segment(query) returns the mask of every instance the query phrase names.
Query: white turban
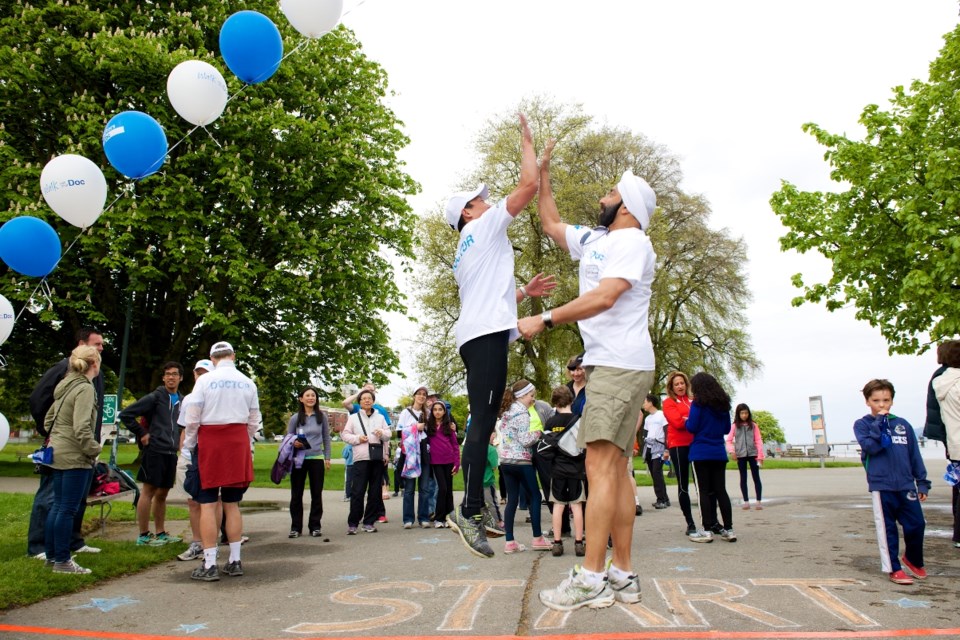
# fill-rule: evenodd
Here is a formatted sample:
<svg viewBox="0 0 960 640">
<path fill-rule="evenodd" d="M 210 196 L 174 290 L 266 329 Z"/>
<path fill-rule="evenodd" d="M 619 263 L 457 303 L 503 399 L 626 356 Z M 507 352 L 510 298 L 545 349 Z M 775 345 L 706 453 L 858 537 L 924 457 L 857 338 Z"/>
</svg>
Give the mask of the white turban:
<svg viewBox="0 0 960 640">
<path fill-rule="evenodd" d="M 656 196 L 654 192 L 645 180 L 633 174 L 631 170 L 626 170 L 617 186 L 621 198 L 627 209 L 639 222 L 642 230 L 647 230 L 651 216 L 656 208 Z"/>
</svg>

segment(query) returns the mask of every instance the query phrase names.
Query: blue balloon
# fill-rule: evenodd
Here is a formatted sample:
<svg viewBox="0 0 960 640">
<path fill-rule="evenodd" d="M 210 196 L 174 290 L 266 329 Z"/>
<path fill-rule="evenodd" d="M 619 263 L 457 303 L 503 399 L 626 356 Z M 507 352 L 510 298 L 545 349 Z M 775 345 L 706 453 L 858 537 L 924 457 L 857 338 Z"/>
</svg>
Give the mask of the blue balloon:
<svg viewBox="0 0 960 640">
<path fill-rule="evenodd" d="M 44 277 L 53 271 L 61 256 L 61 242 L 54 228 L 43 220 L 34 217 L 23 216 L 11 219 L 0 227 L 0 258 L 13 270 L 26 276 L 35 277 Z"/>
<path fill-rule="evenodd" d="M 267 80 L 277 71 L 283 56 L 283 44 L 279 30 L 269 18 L 258 12 L 250 10 L 244 10 L 233 14 L 223 24 L 219 38 L 220 52 L 228 68 L 241 80 L 247 84 L 256 84 Z"/>
<path fill-rule="evenodd" d="M 138 111 L 124 111 L 111 118 L 104 130 L 102 138 L 103 147 L 108 160 L 113 167 L 124 176 L 133 179 L 142 179 L 158 171 L 165 161 L 168 148 L 167 138 L 160 124 L 153 117 Z"/>
</svg>

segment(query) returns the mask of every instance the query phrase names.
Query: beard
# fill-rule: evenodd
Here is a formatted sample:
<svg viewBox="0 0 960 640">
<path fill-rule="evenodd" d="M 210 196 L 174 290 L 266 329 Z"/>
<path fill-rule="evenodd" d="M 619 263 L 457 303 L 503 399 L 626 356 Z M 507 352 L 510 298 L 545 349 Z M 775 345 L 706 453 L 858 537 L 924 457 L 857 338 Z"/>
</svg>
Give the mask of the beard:
<svg viewBox="0 0 960 640">
<path fill-rule="evenodd" d="M 619 210 L 623 204 L 621 200 L 615 204 L 607 206 L 602 208 L 598 218 L 598 225 L 607 228 L 613 223 Z"/>
</svg>

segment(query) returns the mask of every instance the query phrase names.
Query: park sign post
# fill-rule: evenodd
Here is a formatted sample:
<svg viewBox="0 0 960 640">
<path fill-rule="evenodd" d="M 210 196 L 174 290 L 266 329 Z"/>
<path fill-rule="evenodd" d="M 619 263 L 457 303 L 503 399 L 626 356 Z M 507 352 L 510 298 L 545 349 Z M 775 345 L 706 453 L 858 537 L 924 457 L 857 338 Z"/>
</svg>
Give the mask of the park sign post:
<svg viewBox="0 0 960 640">
<path fill-rule="evenodd" d="M 116 424 L 118 408 L 117 395 L 115 394 L 104 394 L 103 403 L 103 425 L 112 425 Z"/>
<path fill-rule="evenodd" d="M 826 434 L 825 419 L 823 408 L 822 396 L 810 396 L 809 400 L 810 418 L 814 444 L 814 454 L 819 456 L 821 460 L 821 467 L 824 467 L 824 458 L 829 455 L 829 446 Z"/>
</svg>

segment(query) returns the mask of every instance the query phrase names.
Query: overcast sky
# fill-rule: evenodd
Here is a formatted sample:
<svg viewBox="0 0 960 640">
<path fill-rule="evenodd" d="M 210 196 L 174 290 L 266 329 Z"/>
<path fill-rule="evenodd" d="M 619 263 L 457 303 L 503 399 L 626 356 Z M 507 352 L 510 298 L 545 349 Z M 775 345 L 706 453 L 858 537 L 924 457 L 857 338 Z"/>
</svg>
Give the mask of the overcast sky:
<svg viewBox="0 0 960 640">
<path fill-rule="evenodd" d="M 852 439 L 852 422 L 866 411 L 859 389 L 871 377 L 887 377 L 898 387 L 894 411 L 922 427 L 927 379 L 936 365 L 932 352 L 919 357 L 890 357 L 878 331 L 845 312 L 829 313 L 821 306 L 789 306 L 798 291 L 790 285 L 790 275 L 802 271 L 808 283 L 827 277 L 829 264 L 817 254 L 780 253 L 778 239 L 784 231 L 767 203 L 784 178 L 806 190 L 833 189 L 821 148 L 800 128 L 812 121 L 834 132 L 860 137 L 858 118 L 866 104 L 888 105 L 892 87 L 928 77 L 928 67 L 957 21 L 957 0 L 890 1 L 863 0 L 784 2 L 647 2 L 619 0 L 488 0 L 479 3 L 442 0 L 346 0 L 343 22 L 356 33 L 367 55 L 386 68 L 393 95 L 387 101 L 403 122 L 411 143 L 401 156 L 424 191 L 410 202 L 417 214 L 433 211 L 477 163 L 472 143 L 486 120 L 535 95 L 548 95 L 563 103 L 579 103 L 599 121 L 630 129 L 666 146 L 681 159 L 685 191 L 704 194 L 712 206 L 711 225 L 745 238 L 749 249 L 750 335 L 764 370 L 754 379 L 731 391 L 735 401 L 773 412 L 794 444 L 812 442 L 807 398 L 822 395 L 829 441 L 842 443 Z M 396 322 L 394 344 L 402 353 L 404 370 L 412 372 L 409 326 Z M 390 403 L 413 386 L 414 381 L 397 378 L 380 393 Z"/>
</svg>

